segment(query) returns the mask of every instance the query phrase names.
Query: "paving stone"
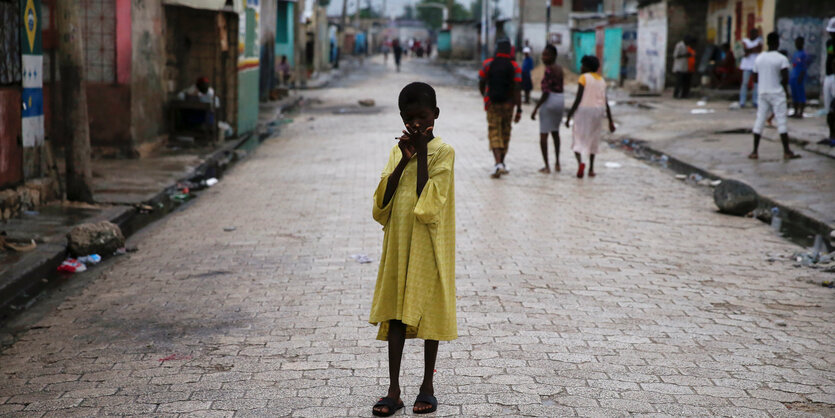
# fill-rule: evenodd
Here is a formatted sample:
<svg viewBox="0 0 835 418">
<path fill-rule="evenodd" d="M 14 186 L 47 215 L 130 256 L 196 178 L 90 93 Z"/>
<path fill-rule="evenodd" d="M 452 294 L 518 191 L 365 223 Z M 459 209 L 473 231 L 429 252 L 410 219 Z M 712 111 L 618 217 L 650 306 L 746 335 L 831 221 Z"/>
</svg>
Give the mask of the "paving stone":
<svg viewBox="0 0 835 418">
<path fill-rule="evenodd" d="M 526 120 L 514 126 L 508 162 L 512 173 L 496 181 L 487 175 L 491 165 L 481 96 L 437 66 L 414 59 L 402 73 L 382 70 L 376 57 L 337 88 L 305 92 L 312 105 L 302 113 L 183 210 L 171 214 L 131 238 L 140 250 L 101 266 L 80 295 L 55 295 L 55 309 L 39 319 L 24 311 L 20 319 L 42 326 L 22 332 L 0 355 L 0 415 L 90 414 L 105 415 L 365 416 L 388 384 L 386 343 L 375 340 L 377 329 L 367 322 L 378 264 L 358 264 L 349 256 L 363 253 L 378 261 L 383 233 L 370 216 L 369 200 L 402 121 L 394 105 L 398 88 L 417 77 L 435 84 L 441 111 L 436 132 L 456 148 L 458 341 L 441 343 L 435 379 L 440 416 L 645 416 L 782 415 L 807 412 L 786 409 L 782 402 L 835 404 L 834 340 L 830 318 L 835 306 L 831 291 L 807 283 L 812 270 L 796 268 L 784 257 L 799 249 L 756 220 L 717 214 L 709 193 L 675 180 L 670 174 L 606 147 L 600 151 L 598 177 L 576 180 L 569 148 L 570 130 L 563 130 L 562 172 L 542 176 L 537 124 Z M 421 342 L 408 341 L 401 384 L 409 406 L 423 374 Z M 376 115 L 338 114 L 323 110 L 355 102 L 359 92 L 381 104 Z M 616 105 L 612 112 L 622 127 L 638 122 L 628 106 Z M 158 361 L 175 352 L 183 359 Z M 567 100 L 572 100 L 574 86 L 568 84 Z"/>
</svg>

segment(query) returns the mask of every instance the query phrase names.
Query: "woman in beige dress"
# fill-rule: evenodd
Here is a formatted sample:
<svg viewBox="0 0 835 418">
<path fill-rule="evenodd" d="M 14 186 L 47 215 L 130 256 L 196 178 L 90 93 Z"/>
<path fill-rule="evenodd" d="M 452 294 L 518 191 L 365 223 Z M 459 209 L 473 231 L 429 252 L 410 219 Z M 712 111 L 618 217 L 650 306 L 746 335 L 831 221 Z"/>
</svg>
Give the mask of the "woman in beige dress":
<svg viewBox="0 0 835 418">
<path fill-rule="evenodd" d="M 595 56 L 586 55 L 581 59 L 581 75 L 578 81 L 579 86 L 575 100 L 566 120 L 566 127 L 569 127 L 569 123 L 576 113 L 573 129 L 572 149 L 578 162 L 577 178 L 583 178 L 585 171 L 585 165 L 582 161 L 582 154 L 589 154 L 589 177 L 594 177 L 594 158 L 599 150 L 599 145 L 603 131 L 602 125 L 604 114 L 608 119 L 610 132 L 614 132 L 615 128 L 606 96 L 606 82 L 597 72 L 600 66 L 599 61 Z"/>
</svg>

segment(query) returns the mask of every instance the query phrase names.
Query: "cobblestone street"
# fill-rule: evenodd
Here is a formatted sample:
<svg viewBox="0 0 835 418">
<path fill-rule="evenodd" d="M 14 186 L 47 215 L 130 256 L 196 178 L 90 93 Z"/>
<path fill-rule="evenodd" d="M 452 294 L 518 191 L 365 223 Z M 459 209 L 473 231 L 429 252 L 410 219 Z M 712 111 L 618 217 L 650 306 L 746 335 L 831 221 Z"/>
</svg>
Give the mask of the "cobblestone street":
<svg viewBox="0 0 835 418">
<path fill-rule="evenodd" d="M 496 181 L 488 176 L 493 165 L 486 138 L 486 122 L 477 88 L 464 87 L 443 69 L 412 59 L 399 74 L 375 60 L 334 87 L 304 93 L 310 103 L 277 137 L 270 139 L 188 207 L 165 218 L 132 238 L 139 250 L 102 267 L 101 275 L 78 292 L 58 301 L 0 354 L 0 416 L 86 416 L 110 414 L 228 416 L 370 416 L 372 405 L 388 388 L 386 344 L 375 340 L 377 329 L 367 322 L 384 233 L 371 217 L 372 194 L 401 125 L 396 96 L 404 84 L 419 78 L 436 86 L 441 114 L 434 131 L 456 149 L 458 340 L 440 345 L 435 388 L 441 416 L 621 416 L 625 415 L 746 416 L 833 416 L 835 412 L 835 300 L 833 290 L 807 283 L 825 273 L 766 258 L 800 250 L 757 220 L 718 214 L 707 189 L 688 186 L 668 173 L 606 147 L 597 159 L 597 178 L 575 179 L 569 132 L 563 129 L 562 173 L 542 175 L 537 123 L 530 121 L 530 105 L 514 130 L 507 161 L 511 173 Z M 411 339 L 405 347 L 403 398 L 408 416 L 422 375 L 423 345 Z M 375 108 L 356 107 L 357 99 L 376 99 Z M 366 253 L 374 262 L 360 265 L 350 256 Z"/>
</svg>

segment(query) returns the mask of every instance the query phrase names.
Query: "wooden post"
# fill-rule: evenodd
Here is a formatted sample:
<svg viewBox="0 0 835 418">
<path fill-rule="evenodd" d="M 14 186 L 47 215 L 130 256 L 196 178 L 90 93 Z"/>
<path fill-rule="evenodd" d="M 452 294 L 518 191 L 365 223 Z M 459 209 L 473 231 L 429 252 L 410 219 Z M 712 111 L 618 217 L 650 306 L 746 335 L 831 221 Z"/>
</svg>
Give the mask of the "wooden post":
<svg viewBox="0 0 835 418">
<path fill-rule="evenodd" d="M 93 196 L 91 186 L 92 173 L 87 102 L 84 75 L 84 52 L 80 9 L 76 1 L 55 1 L 57 13 L 59 65 L 63 120 L 62 131 L 65 137 L 66 181 L 67 200 L 93 203 Z"/>
</svg>

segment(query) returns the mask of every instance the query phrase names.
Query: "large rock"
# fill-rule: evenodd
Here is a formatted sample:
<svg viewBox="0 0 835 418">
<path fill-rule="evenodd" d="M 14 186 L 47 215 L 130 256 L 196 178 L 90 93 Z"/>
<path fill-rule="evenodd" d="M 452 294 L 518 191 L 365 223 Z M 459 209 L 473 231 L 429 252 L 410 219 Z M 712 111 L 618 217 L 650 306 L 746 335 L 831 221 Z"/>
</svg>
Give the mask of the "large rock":
<svg viewBox="0 0 835 418">
<path fill-rule="evenodd" d="M 67 234 L 69 251 L 72 256 L 76 257 L 94 254 L 98 254 L 104 256 L 112 255 L 116 250 L 125 246 L 125 238 L 118 226 L 108 221 L 103 221 L 98 223 L 88 223 L 79 225 L 75 227 Z"/>
<path fill-rule="evenodd" d="M 751 187 L 744 183 L 734 180 L 723 180 L 714 190 L 714 200 L 716 204 L 721 212 L 740 216 L 744 216 L 758 207 L 758 197 L 756 191 Z"/>
</svg>

